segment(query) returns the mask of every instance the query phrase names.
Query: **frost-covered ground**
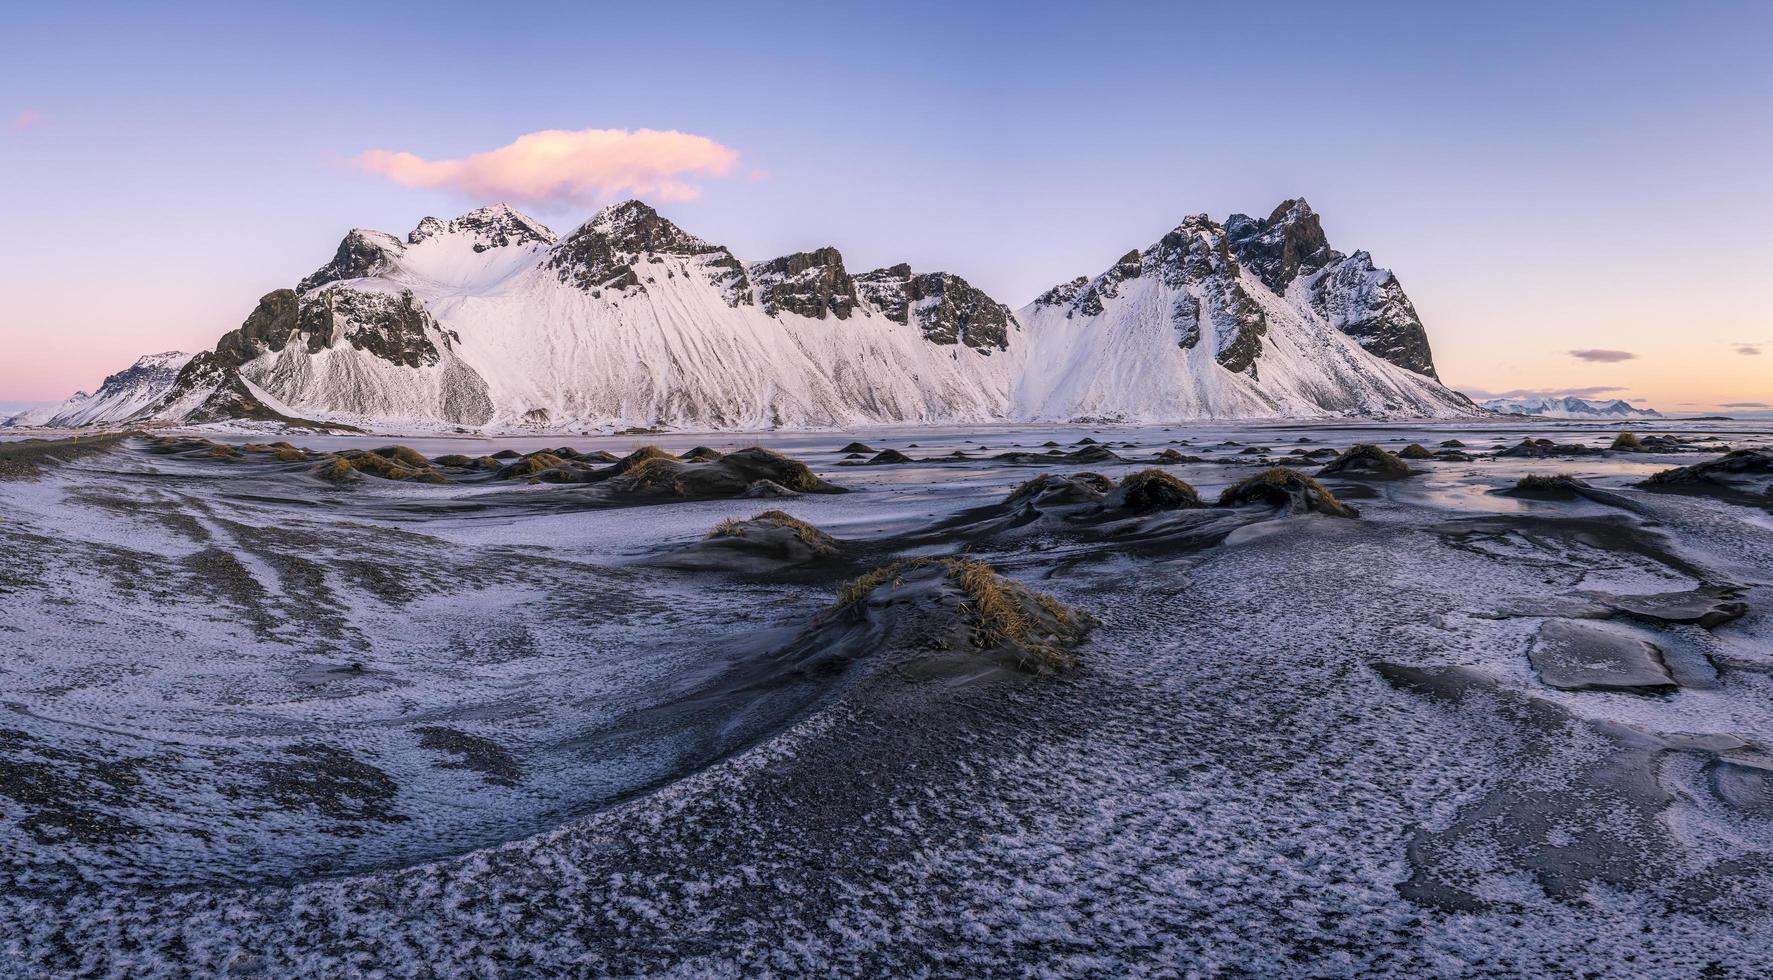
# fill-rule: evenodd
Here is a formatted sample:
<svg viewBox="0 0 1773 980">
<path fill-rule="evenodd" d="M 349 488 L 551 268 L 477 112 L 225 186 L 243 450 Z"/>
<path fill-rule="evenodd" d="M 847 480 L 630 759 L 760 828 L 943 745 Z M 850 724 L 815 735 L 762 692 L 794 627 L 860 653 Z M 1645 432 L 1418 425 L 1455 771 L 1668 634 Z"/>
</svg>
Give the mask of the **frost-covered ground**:
<svg viewBox="0 0 1773 980">
<path fill-rule="evenodd" d="M 605 509 L 572 506 L 579 487 L 422 486 L 367 480 L 344 491 L 270 465 L 155 456 L 139 440 L 0 489 L 0 975 L 244 973 L 270 975 L 803 974 L 1763 976 L 1773 965 L 1773 512 L 1631 489 L 1645 474 L 1716 453 L 1498 460 L 1488 452 L 1525 434 L 1605 446 L 1614 432 L 1592 427 L 1272 427 L 898 430 L 758 437 L 857 493 Z M 697 541 L 715 523 L 775 506 L 877 554 L 964 550 L 1102 620 L 1074 675 L 965 685 L 865 669 L 733 686 L 726 671 L 778 648 L 830 600 L 837 582 L 673 571 L 649 560 Z M 838 466 L 851 438 L 919 457 L 1072 443 L 1088 435 L 1135 459 L 1172 447 L 1207 459 L 1165 468 L 1210 496 L 1258 467 L 1297 448 L 1464 440 L 1479 459 L 1414 463 L 1422 474 L 1396 482 L 1325 478 L 1363 517 L 1253 517 L 1220 542 L 1096 538 L 1041 521 L 998 534 L 923 533 L 1041 473 L 1092 469 L 1117 478 L 1137 464 L 1047 467 L 984 461 L 888 467 Z M 1653 693 L 1553 688 L 1528 655 L 1549 622 L 1655 644 L 1670 682 Z M 408 441 L 430 455 L 575 444 L 579 449 L 747 445 L 730 436 L 569 439 Z M 1524 473 L 1574 472 L 1617 497 L 1536 502 L 1489 494 Z M 1765 431 L 1673 422 L 1655 430 L 1719 434 L 1736 446 L 1773 443 Z M 1678 623 L 1729 601 L 1747 606 L 1732 622 Z M 315 437 L 315 449 L 385 443 Z"/>
</svg>

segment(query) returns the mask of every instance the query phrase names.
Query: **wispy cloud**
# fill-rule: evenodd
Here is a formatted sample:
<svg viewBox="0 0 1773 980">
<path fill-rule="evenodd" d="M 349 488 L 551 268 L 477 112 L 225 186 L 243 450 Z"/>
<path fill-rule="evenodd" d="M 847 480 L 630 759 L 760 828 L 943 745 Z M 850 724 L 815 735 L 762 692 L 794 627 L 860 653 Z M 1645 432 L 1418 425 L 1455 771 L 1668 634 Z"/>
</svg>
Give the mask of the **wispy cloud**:
<svg viewBox="0 0 1773 980">
<path fill-rule="evenodd" d="M 1569 355 L 1585 361 L 1603 363 L 1612 363 L 1635 359 L 1637 355 L 1631 352 L 1606 349 L 1582 349 L 1568 351 Z"/>
<path fill-rule="evenodd" d="M 35 128 L 45 122 L 42 114 L 36 110 L 29 108 L 24 108 L 15 113 L 11 119 L 10 126 L 13 130 L 21 131 Z"/>
<path fill-rule="evenodd" d="M 1470 397 L 1480 400 L 1530 398 L 1558 398 L 1568 396 L 1583 398 L 1590 398 L 1625 390 L 1619 386 L 1592 386 L 1588 387 L 1570 388 L 1513 389 L 1505 391 L 1491 391 L 1470 387 L 1457 388 Z"/>
<path fill-rule="evenodd" d="M 1735 352 L 1740 355 L 1749 356 L 1758 356 L 1762 354 L 1762 345 L 1757 343 L 1753 344 L 1747 343 L 1735 344 Z"/>
<path fill-rule="evenodd" d="M 666 201 L 695 199 L 702 192 L 692 179 L 727 176 L 738 164 L 739 152 L 706 137 L 674 131 L 602 129 L 574 131 L 550 130 L 527 134 L 502 147 L 458 159 L 428 160 L 412 153 L 375 149 L 357 156 L 355 164 L 404 186 L 453 190 L 481 203 L 501 201 L 544 207 L 592 207 L 624 194 L 650 196 Z"/>
<path fill-rule="evenodd" d="M 1773 408 L 1773 404 L 1758 402 L 1738 402 L 1734 403 L 1724 403 L 1721 407 L 1736 409 L 1742 408 L 1755 409 L 1764 409 Z"/>
</svg>

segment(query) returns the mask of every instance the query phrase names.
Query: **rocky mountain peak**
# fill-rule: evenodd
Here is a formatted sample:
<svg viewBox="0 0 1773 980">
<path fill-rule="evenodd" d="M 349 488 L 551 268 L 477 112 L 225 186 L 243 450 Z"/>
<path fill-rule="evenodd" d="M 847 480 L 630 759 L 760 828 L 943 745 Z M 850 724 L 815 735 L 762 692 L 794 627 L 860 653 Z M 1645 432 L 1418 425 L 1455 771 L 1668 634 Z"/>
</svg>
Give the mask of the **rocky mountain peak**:
<svg viewBox="0 0 1773 980">
<path fill-rule="evenodd" d="M 916 322 L 928 342 L 947 345 L 960 344 L 988 353 L 1008 349 L 1010 333 L 1021 328 L 1010 309 L 958 276 L 943 271 L 914 275 L 909 264 L 901 263 L 855 277 L 856 287 L 863 300 L 884 316 L 901 324 Z"/>
<path fill-rule="evenodd" d="M 821 320 L 829 315 L 841 320 L 853 314 L 858 304 L 855 281 L 845 270 L 841 254 L 836 248 L 828 246 L 809 252 L 800 252 L 752 265 L 748 271 L 765 311 L 773 315 L 785 311 Z"/>
<path fill-rule="evenodd" d="M 481 252 L 489 249 L 530 243 L 552 245 L 558 241 L 557 236 L 545 226 L 506 204 L 500 203 L 471 211 L 447 222 L 428 216 L 407 236 L 407 244 L 414 245 L 443 234 L 466 234 L 475 238 L 474 251 Z"/>
<path fill-rule="evenodd" d="M 1295 278 L 1314 273 L 1342 257 L 1329 246 L 1318 216 L 1303 198 L 1282 201 L 1266 219 L 1258 220 L 1239 214 L 1228 219 L 1226 229 L 1232 248 L 1241 264 L 1277 293 L 1283 293 Z"/>
<path fill-rule="evenodd" d="M 694 271 L 721 290 L 730 307 L 752 304 L 751 284 L 744 268 L 727 248 L 690 235 L 642 202 L 631 200 L 607 206 L 555 247 L 546 266 L 556 271 L 561 281 L 600 296 L 607 290 L 616 292 L 645 291 L 645 280 L 659 278 L 654 270 L 641 271 L 640 266 L 665 266 L 663 273 L 667 278 L 692 273 L 691 262 L 680 262 L 673 268 L 669 258 L 693 259 Z"/>
<path fill-rule="evenodd" d="M 353 229 L 342 240 L 333 258 L 325 265 L 299 283 L 297 291 L 304 294 L 327 283 L 381 274 L 389 268 L 406 247 L 401 241 L 385 233 L 366 229 Z"/>
</svg>

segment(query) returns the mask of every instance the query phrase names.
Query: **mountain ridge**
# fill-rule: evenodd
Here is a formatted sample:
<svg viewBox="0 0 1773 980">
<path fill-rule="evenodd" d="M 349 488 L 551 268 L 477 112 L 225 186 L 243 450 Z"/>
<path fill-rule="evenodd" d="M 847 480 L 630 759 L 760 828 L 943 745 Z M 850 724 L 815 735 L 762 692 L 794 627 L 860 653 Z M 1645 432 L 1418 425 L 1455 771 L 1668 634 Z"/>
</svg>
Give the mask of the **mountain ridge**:
<svg viewBox="0 0 1773 980">
<path fill-rule="evenodd" d="M 1105 273 L 1062 284 L 1016 312 L 950 271 L 915 272 L 905 263 L 853 274 L 833 246 L 746 263 L 725 246 L 693 236 L 639 200 L 606 206 L 564 237 L 506 204 L 490 205 L 447 220 L 426 216 L 404 238 L 364 228 L 348 232 L 331 258 L 295 285 L 266 294 L 242 324 L 187 361 L 151 404 L 121 399 L 89 422 L 325 421 L 371 428 L 468 429 L 489 432 L 664 425 L 710 429 L 828 428 L 871 423 L 988 422 L 1020 419 L 1462 415 L 1478 409 L 1436 380 L 1425 332 L 1395 278 L 1360 251 L 1347 256 L 1330 248 L 1317 216 L 1302 199 L 1288 199 L 1266 219 L 1191 217 L 1148 249 L 1131 251 Z M 1175 344 L 1125 340 L 1090 349 L 1096 373 L 1121 377 L 1154 360 L 1178 370 L 1113 398 L 1037 391 L 1046 375 L 1028 362 L 1055 354 L 1054 310 L 1099 324 L 1103 338 L 1125 331 L 1123 289 L 1142 296 L 1155 287 L 1166 296 Z M 1207 355 L 1165 360 L 1167 346 L 1189 351 L 1201 343 Z"/>
</svg>

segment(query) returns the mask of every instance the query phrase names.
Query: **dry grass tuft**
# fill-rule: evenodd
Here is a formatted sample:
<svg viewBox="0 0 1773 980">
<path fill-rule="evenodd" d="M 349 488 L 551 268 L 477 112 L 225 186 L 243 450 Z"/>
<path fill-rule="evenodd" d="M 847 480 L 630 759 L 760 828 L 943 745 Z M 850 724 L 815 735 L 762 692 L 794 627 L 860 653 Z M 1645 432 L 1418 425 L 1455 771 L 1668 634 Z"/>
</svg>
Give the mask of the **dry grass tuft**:
<svg viewBox="0 0 1773 980">
<path fill-rule="evenodd" d="M 1157 468 L 1146 468 L 1129 474 L 1122 478 L 1119 487 L 1123 492 L 1124 506 L 1134 509 L 1170 509 L 1199 507 L 1204 505 L 1197 492 L 1191 485 Z"/>
<path fill-rule="evenodd" d="M 657 460 L 675 461 L 680 458 L 654 445 L 646 445 L 637 449 L 613 464 L 613 474 L 621 474 L 645 463 Z"/>
<path fill-rule="evenodd" d="M 1400 459 L 1411 460 L 1424 460 L 1433 458 L 1433 453 L 1425 447 L 1419 444 L 1412 443 L 1396 454 Z"/>
<path fill-rule="evenodd" d="M 986 650 L 1009 642 L 1023 648 L 1018 666 L 1036 673 L 1058 672 L 1076 666 L 1076 655 L 1064 637 L 1036 631 L 1037 623 L 1026 613 L 1026 604 L 1032 602 L 1075 640 L 1080 617 L 1052 597 L 1004 580 L 987 564 L 971 559 L 920 557 L 897 561 L 871 570 L 845 586 L 840 592 L 835 608 L 846 609 L 857 606 L 882 585 L 901 583 L 906 573 L 932 566 L 942 567 L 946 579 L 954 584 L 965 597 L 958 608 L 971 628 L 973 646 Z"/>
<path fill-rule="evenodd" d="M 373 450 L 374 454 L 397 462 L 409 468 L 418 469 L 428 467 L 430 463 L 429 459 L 422 454 L 406 446 L 395 445 L 383 447 Z"/>
<path fill-rule="evenodd" d="M 1544 490 L 1557 489 L 1573 485 L 1578 486 L 1586 485 L 1573 474 L 1565 473 L 1556 474 L 1528 474 L 1519 478 L 1514 486 L 1516 490 Z"/>
<path fill-rule="evenodd" d="M 1359 513 L 1340 501 L 1327 489 L 1311 477 L 1286 467 L 1273 467 L 1258 473 L 1223 491 L 1219 499 L 1219 506 L 1233 506 L 1255 501 L 1263 488 L 1270 487 L 1289 492 L 1296 487 L 1320 498 L 1322 503 L 1329 512 L 1352 517 Z"/>
<path fill-rule="evenodd" d="M 762 511 L 747 520 L 728 519 L 715 526 L 708 534 L 708 538 L 743 537 L 747 525 L 763 525 L 791 530 L 804 543 L 818 553 L 836 553 L 837 549 L 832 538 L 817 527 L 794 517 L 781 510 Z"/>
<path fill-rule="evenodd" d="M 1614 440 L 1610 448 L 1615 451 L 1635 451 L 1643 448 L 1643 443 L 1640 437 L 1629 431 L 1622 431 Z"/>
<path fill-rule="evenodd" d="M 1408 477 L 1412 472 L 1404 461 L 1397 456 L 1374 444 L 1355 444 L 1325 465 L 1319 473 L 1347 473 L 1357 476 L 1364 473 L 1388 477 Z"/>
</svg>

